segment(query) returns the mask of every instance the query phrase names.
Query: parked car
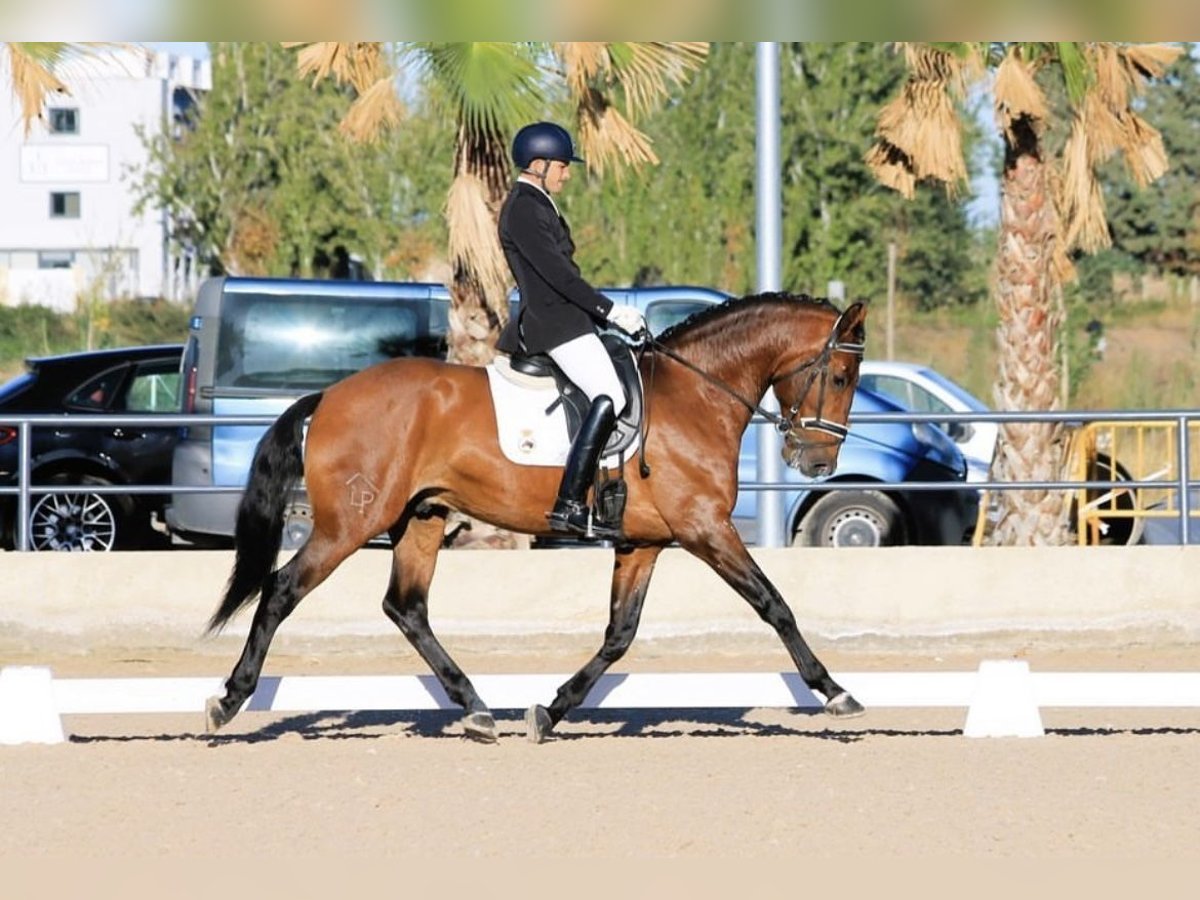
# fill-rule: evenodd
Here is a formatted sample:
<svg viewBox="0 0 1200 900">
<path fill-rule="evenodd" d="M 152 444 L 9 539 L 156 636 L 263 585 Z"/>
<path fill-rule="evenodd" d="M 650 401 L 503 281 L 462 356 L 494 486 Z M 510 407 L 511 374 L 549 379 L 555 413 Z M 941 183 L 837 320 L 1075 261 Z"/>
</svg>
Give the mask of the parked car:
<svg viewBox="0 0 1200 900">
<path fill-rule="evenodd" d="M 958 412 L 981 413 L 988 412 L 990 408 L 960 385 L 930 367 L 914 363 L 868 359 L 863 361 L 860 370 L 860 386 L 890 399 L 906 410 L 924 413 Z M 968 464 L 968 481 L 987 481 L 999 434 L 997 422 L 947 422 L 940 426 L 958 445 Z"/>
<path fill-rule="evenodd" d="M 32 429 L 30 471 L 33 484 L 79 486 L 69 493 L 36 494 L 31 498 L 28 532 L 33 550 L 101 551 L 166 545 L 164 535 L 152 527 L 152 519 L 161 513 L 167 495 L 95 493 L 88 488 L 124 484 L 170 484 L 171 459 L 179 432 L 178 427 L 73 426 L 71 414 L 178 414 L 182 345 L 174 344 L 83 352 L 26 359 L 26 371 L 0 387 L 0 484 L 16 486 L 19 472 L 18 435 L 14 422 L 5 423 L 5 414 L 62 414 L 61 423 Z M 9 549 L 17 543 L 17 496 L 0 495 L 0 542 Z"/>
</svg>

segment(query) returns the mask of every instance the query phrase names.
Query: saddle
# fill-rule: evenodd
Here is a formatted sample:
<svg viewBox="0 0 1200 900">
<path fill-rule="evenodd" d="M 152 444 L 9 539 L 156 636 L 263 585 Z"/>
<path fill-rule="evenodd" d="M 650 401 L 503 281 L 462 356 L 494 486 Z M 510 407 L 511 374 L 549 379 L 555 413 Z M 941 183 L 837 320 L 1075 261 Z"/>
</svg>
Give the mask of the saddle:
<svg viewBox="0 0 1200 900">
<path fill-rule="evenodd" d="M 615 370 L 628 398 L 628 404 L 618 419 L 601 456 L 605 458 L 620 454 L 629 449 L 638 437 L 642 420 L 644 399 L 638 365 L 631 346 L 616 334 L 602 333 L 601 341 L 613 362 Z M 590 402 L 586 394 L 567 379 L 548 354 L 527 354 L 508 357 L 508 366 L 514 372 L 527 377 L 552 379 L 559 396 L 545 411 L 549 416 L 560 404 L 565 414 L 569 442 L 573 442 L 590 407 Z"/>
</svg>

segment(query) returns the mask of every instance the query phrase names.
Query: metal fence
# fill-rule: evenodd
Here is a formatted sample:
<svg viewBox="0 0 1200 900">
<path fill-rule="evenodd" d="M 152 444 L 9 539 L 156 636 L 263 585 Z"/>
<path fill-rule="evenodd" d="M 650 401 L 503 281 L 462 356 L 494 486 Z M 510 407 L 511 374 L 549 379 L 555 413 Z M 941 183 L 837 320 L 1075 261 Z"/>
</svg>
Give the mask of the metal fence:
<svg viewBox="0 0 1200 900">
<path fill-rule="evenodd" d="M 984 422 L 1007 423 L 1061 423 L 1077 426 L 1102 423 L 1106 427 L 1141 427 L 1151 422 L 1159 425 L 1172 437 L 1168 463 L 1144 479 L 1139 472 L 1131 479 L 1098 479 L 1076 478 L 1065 480 L 1008 482 L 997 481 L 952 483 L 911 481 L 899 482 L 740 482 L 739 490 L 759 491 L 834 490 L 901 488 L 906 491 L 944 491 L 948 489 L 992 491 L 1031 490 L 1107 491 L 1163 491 L 1175 499 L 1158 514 L 1144 509 L 1137 514 L 1178 517 L 1180 543 L 1188 543 L 1190 521 L 1200 510 L 1193 510 L 1190 492 L 1200 488 L 1200 481 L 1191 478 L 1192 428 L 1200 432 L 1200 410 L 1004 412 L 970 413 L 876 413 L 851 416 L 851 423 L 923 422 L 935 424 Z M 31 471 L 32 432 L 34 428 L 60 426 L 68 420 L 73 427 L 150 427 L 234 425 L 271 425 L 276 416 L 234 416 L 167 414 L 118 415 L 92 414 L 5 415 L 3 422 L 17 429 L 18 465 L 16 484 L 0 486 L 0 495 L 17 496 L 16 549 L 29 550 L 28 526 L 32 495 L 76 493 L 78 486 L 34 484 Z M 241 487 L 215 486 L 135 485 L 88 485 L 88 493 L 125 495 L 241 492 Z M 752 424 L 768 425 L 757 417 Z"/>
</svg>

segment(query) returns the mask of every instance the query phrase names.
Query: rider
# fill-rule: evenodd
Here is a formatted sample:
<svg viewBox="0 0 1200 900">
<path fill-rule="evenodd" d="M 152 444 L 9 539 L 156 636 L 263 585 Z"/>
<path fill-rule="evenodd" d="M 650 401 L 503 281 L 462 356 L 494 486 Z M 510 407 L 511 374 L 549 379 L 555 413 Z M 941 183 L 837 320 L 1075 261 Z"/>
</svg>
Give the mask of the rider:
<svg viewBox="0 0 1200 900">
<path fill-rule="evenodd" d="M 627 400 L 611 360 L 597 333 L 606 321 L 633 335 L 644 328 L 644 318 L 634 306 L 614 304 L 584 280 L 573 258 L 575 246 L 568 226 L 553 199 L 571 177 L 570 164 L 578 161 L 569 132 L 554 123 L 540 122 L 521 127 L 513 140 L 512 160 L 520 172 L 498 216 L 500 241 L 521 295 L 518 311 L 499 337 L 497 348 L 509 354 L 547 353 L 572 383 L 585 393 L 592 403 L 568 455 L 556 502 L 548 517 L 550 529 L 591 538 L 620 538 L 619 529 L 594 518 L 585 499 L 605 444 Z"/>
</svg>

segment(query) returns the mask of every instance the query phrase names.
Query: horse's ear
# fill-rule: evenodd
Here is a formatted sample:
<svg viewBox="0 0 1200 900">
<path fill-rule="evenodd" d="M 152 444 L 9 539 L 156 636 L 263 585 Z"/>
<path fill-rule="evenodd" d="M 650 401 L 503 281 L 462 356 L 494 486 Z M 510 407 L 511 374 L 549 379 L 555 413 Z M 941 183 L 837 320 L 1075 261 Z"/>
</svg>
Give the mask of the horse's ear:
<svg viewBox="0 0 1200 900">
<path fill-rule="evenodd" d="M 862 342 L 865 331 L 865 320 L 867 312 L 867 304 L 860 301 L 853 304 L 845 310 L 841 316 L 838 338 L 854 338 L 855 342 Z"/>
</svg>

